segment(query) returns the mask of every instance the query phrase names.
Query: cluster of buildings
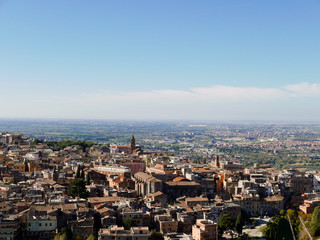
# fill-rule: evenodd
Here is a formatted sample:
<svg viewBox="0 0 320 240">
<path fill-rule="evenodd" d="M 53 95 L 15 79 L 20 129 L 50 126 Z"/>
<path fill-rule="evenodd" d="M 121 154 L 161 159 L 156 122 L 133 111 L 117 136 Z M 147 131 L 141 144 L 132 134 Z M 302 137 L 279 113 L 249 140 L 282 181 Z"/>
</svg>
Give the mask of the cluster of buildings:
<svg viewBox="0 0 320 240">
<path fill-rule="evenodd" d="M 129 145 L 95 145 L 85 150 L 74 144 L 56 152 L 44 143 L 33 144 L 31 140 L 19 134 L 3 133 L 1 137 L 0 152 L 0 239 L 51 239 L 62 229 L 66 229 L 75 237 L 86 239 L 92 234 L 99 239 L 151 239 L 154 232 L 158 232 L 166 239 L 184 239 L 205 240 L 218 239 L 218 222 L 222 215 L 228 214 L 235 220 L 243 208 L 250 216 L 271 216 L 286 208 L 294 208 L 310 214 L 316 206 L 320 205 L 320 174 L 316 172 L 300 172 L 296 170 L 281 170 L 265 165 L 256 165 L 251 168 L 246 168 L 239 162 L 220 159 L 218 155 L 207 164 L 194 164 L 184 157 L 167 156 L 163 154 L 144 154 L 140 146 L 136 145 L 133 135 Z M 88 198 L 71 197 L 67 187 L 76 177 L 78 167 L 85 175 Z"/>
</svg>

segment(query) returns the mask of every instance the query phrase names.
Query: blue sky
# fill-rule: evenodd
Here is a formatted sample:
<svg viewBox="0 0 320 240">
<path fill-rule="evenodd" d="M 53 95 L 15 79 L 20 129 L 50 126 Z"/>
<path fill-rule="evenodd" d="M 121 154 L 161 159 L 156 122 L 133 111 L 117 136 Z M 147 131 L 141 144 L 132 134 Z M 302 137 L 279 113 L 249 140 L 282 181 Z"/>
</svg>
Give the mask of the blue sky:
<svg viewBox="0 0 320 240">
<path fill-rule="evenodd" d="M 157 119 L 238 120 L 320 120 L 320 78 L 320 0 L 301 1 L 252 0 L 190 1 L 186 0 L 132 1 L 87 1 L 57 0 L 53 1 L 33 0 L 24 1 L 0 0 L 0 86 L 5 105 L 0 113 L 0 117 L 39 118 Z"/>
</svg>

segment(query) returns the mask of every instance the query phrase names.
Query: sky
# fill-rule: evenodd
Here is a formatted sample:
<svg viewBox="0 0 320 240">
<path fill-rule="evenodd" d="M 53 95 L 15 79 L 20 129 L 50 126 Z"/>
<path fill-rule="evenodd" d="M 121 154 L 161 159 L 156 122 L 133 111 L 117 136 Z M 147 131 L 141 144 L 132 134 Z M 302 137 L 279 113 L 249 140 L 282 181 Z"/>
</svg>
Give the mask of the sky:
<svg viewBox="0 0 320 240">
<path fill-rule="evenodd" d="M 44 1 L 40 0 L 0 0 L 0 86 L 2 103 L 0 113 L 0 118 L 31 118 L 163 120 L 264 120 L 287 121 L 320 121 L 320 0 L 232 0 L 204 0 L 200 1 L 188 0 L 116 0 L 67 0 Z"/>
</svg>

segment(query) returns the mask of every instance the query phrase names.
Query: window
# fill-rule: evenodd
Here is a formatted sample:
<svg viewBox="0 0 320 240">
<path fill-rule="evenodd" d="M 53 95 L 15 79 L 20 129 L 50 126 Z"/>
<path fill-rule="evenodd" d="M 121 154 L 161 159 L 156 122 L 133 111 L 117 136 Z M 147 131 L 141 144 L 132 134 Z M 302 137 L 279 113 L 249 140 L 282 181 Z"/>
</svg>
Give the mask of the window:
<svg viewBox="0 0 320 240">
<path fill-rule="evenodd" d="M 40 228 L 42 225 L 40 222 L 39 224 Z"/>
</svg>

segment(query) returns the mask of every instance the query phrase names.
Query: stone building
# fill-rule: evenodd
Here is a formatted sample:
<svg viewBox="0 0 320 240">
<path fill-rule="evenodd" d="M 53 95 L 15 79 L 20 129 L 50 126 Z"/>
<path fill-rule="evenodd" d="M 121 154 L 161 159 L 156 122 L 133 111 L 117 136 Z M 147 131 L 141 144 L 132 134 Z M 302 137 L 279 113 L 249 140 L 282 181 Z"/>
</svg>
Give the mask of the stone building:
<svg viewBox="0 0 320 240">
<path fill-rule="evenodd" d="M 188 181 L 172 182 L 165 182 L 164 187 L 164 191 L 168 196 L 169 199 L 173 200 L 179 197 L 185 196 L 189 197 L 193 197 L 200 196 L 202 192 L 201 190 L 202 186 L 198 183 L 193 181 L 186 182 Z"/>
<path fill-rule="evenodd" d="M 271 216 L 277 213 L 284 208 L 284 197 L 282 196 L 272 196 L 264 198 L 260 198 L 260 197 L 261 196 L 258 195 L 254 196 L 234 196 L 233 203 L 240 205 L 240 207 L 244 209 L 249 214 L 253 216 L 262 216 L 267 215 Z"/>
<path fill-rule="evenodd" d="M 149 240 L 150 238 L 150 233 L 148 229 L 148 227 L 133 227 L 132 226 L 130 230 L 125 230 L 124 227 L 119 227 L 115 225 L 113 225 L 108 228 L 101 228 L 98 234 L 98 240 L 138 240 L 136 239 L 143 240 Z"/>
<path fill-rule="evenodd" d="M 192 235 L 193 239 L 198 240 L 213 240 L 218 239 L 218 227 L 217 223 L 213 223 L 212 221 L 203 219 L 198 219 L 196 223 L 196 224 L 193 225 L 192 230 Z"/>
<path fill-rule="evenodd" d="M 146 173 L 142 172 L 139 172 L 134 175 L 135 182 L 136 181 L 135 185 L 135 189 L 140 196 L 147 196 L 151 194 L 155 193 L 158 191 L 162 191 L 162 181 Z"/>
<path fill-rule="evenodd" d="M 163 234 L 165 234 L 171 232 L 177 232 L 178 228 L 178 221 L 173 219 L 170 215 L 156 215 L 154 220 L 155 220 L 156 225 L 156 229 Z"/>
<path fill-rule="evenodd" d="M 142 152 L 142 150 L 140 146 L 136 145 L 135 140 L 135 138 L 133 134 L 130 140 L 130 144 L 128 145 L 110 145 L 110 153 L 116 153 L 133 154 L 141 154 Z"/>
</svg>

